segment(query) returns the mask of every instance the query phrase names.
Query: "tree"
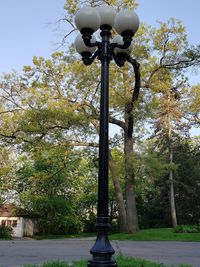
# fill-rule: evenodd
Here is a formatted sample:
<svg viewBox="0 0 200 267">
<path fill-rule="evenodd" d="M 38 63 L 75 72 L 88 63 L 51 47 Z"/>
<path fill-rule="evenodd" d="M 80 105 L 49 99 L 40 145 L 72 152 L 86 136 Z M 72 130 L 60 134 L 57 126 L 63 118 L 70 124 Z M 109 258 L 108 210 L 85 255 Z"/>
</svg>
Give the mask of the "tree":
<svg viewBox="0 0 200 267">
<path fill-rule="evenodd" d="M 0 203 L 3 204 L 3 203 L 9 201 L 14 201 L 12 200 L 16 199 L 16 195 L 14 191 L 12 189 L 12 178 L 16 170 L 16 162 L 12 160 L 15 154 L 13 148 L 11 147 L 6 146 L 2 145 L 0 152 Z"/>
<path fill-rule="evenodd" d="M 199 208 L 200 198 L 199 200 L 200 192 L 200 168 L 199 159 L 200 155 L 199 150 L 199 137 L 196 141 L 192 139 L 185 140 L 180 143 L 176 145 L 174 152 L 174 159 L 178 167 L 175 173 L 175 184 L 177 189 L 176 200 L 177 205 L 178 209 L 177 211 L 179 219 L 180 224 L 198 224 L 200 216 L 199 215 Z"/>
<path fill-rule="evenodd" d="M 135 160 L 136 176 L 137 178 L 136 182 L 137 202 L 138 212 L 140 227 L 144 228 L 163 227 L 169 227 L 168 190 L 166 186 L 166 178 L 168 174 L 168 164 L 165 157 L 155 146 L 156 139 L 148 139 L 143 141 L 140 145 L 137 150 L 137 156 Z"/>
<path fill-rule="evenodd" d="M 120 151 L 116 149 L 112 151 L 112 154 L 110 150 L 109 157 L 109 164 L 110 174 L 113 184 L 115 191 L 118 206 L 119 220 L 119 229 L 122 233 L 123 232 L 127 230 L 126 219 L 126 206 L 124 200 L 124 191 L 122 188 L 121 184 L 121 180 L 120 178 L 124 176 L 124 163 L 123 165 L 124 158 L 121 151 Z"/>
<path fill-rule="evenodd" d="M 181 95 L 183 98 L 182 87 L 184 85 L 178 85 L 162 91 L 159 101 L 157 117 L 155 124 L 155 133 L 158 139 L 158 144 L 163 154 L 167 152 L 169 165 L 169 177 L 170 193 L 170 197 L 171 215 L 173 228 L 177 226 L 177 219 L 175 202 L 174 187 L 174 175 L 173 175 L 175 168 L 173 157 L 175 144 L 180 142 L 181 138 L 183 138 L 184 134 L 187 134 L 188 127 L 183 121 L 183 114 L 180 107 L 180 101 Z"/>
<path fill-rule="evenodd" d="M 186 104 L 187 104 L 187 110 L 189 114 L 189 119 L 191 123 L 195 126 L 199 127 L 200 123 L 200 86 L 198 83 L 196 86 L 192 86 L 192 88 L 189 88 L 189 91 L 188 96 L 189 94 L 188 100 Z"/>
<path fill-rule="evenodd" d="M 32 153 L 31 159 L 23 158 L 14 178 L 15 190 L 18 192 L 20 200 L 20 206 L 28 212 L 28 214 L 37 218 L 40 228 L 43 233 L 56 233 L 75 232 L 80 231 L 82 227 L 80 219 L 79 219 L 76 205 L 77 201 L 76 192 L 79 187 L 80 179 L 74 179 L 79 177 L 77 174 L 77 167 L 81 158 L 71 153 L 70 149 L 65 146 L 61 147 L 57 147 L 56 145 L 49 145 L 40 143 L 37 147 L 34 147 L 34 151 Z"/>
</svg>

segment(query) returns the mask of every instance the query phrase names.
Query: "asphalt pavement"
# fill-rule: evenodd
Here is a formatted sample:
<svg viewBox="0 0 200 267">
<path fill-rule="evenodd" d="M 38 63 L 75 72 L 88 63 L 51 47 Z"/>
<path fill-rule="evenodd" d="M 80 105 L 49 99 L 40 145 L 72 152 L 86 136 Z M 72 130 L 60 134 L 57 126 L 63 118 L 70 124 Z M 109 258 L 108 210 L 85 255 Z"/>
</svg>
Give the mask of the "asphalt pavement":
<svg viewBox="0 0 200 267">
<path fill-rule="evenodd" d="M 0 267 L 17 267 L 23 264 L 37 264 L 55 260 L 62 260 L 67 261 L 70 263 L 76 260 L 87 259 L 91 257 L 89 251 L 94 243 L 94 239 L 88 238 L 90 239 L 73 239 L 51 240 L 41 240 L 23 239 L 8 241 L 0 241 Z M 172 265 L 176 266 L 180 264 L 189 264 L 194 267 L 200 267 L 200 243 L 196 242 L 172 242 L 164 241 L 166 242 L 149 241 L 151 242 L 143 241 L 111 241 L 116 253 L 115 255 L 122 255 L 145 259 L 157 262 L 161 262 L 167 265 Z"/>
</svg>

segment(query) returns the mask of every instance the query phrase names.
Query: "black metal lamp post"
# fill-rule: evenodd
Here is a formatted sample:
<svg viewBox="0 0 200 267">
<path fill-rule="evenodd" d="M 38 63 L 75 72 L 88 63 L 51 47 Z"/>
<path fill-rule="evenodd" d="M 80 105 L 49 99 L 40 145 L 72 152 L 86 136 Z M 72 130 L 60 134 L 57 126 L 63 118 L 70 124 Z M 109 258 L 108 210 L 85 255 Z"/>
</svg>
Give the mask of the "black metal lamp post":
<svg viewBox="0 0 200 267">
<path fill-rule="evenodd" d="M 109 220 L 108 203 L 108 128 L 109 106 L 109 63 L 113 58 L 119 67 L 123 66 L 126 60 L 131 62 L 130 54 L 132 47 L 132 38 L 139 26 L 139 20 L 137 15 L 132 11 L 124 10 L 116 14 L 115 10 L 110 6 L 104 5 L 98 8 L 93 8 L 88 6 L 84 7 L 77 12 L 75 18 L 75 23 L 78 29 L 82 33 L 77 36 L 75 43 L 76 51 L 79 52 L 85 65 L 90 65 L 97 57 L 101 62 L 101 89 L 100 112 L 100 129 L 99 152 L 99 165 L 98 188 L 97 227 L 97 239 L 90 252 L 94 257 L 88 261 L 88 267 L 109 267 L 117 266 L 113 255 L 115 252 L 110 243 L 108 237 Z M 110 42 L 112 26 L 120 34 L 111 41 Z M 97 41 L 92 34 L 100 28 L 101 41 Z"/>
</svg>

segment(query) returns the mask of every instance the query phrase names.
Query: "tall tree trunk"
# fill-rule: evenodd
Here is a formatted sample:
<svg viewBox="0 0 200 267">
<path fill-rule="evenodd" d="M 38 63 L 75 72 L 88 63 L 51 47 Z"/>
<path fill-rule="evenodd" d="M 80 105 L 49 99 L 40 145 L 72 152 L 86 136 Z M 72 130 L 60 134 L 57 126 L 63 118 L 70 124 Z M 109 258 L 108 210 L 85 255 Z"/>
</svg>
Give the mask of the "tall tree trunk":
<svg viewBox="0 0 200 267">
<path fill-rule="evenodd" d="M 120 180 L 118 176 L 117 169 L 114 162 L 110 150 L 109 152 L 109 167 L 111 176 L 115 191 L 116 195 L 118 208 L 119 216 L 119 224 L 120 232 L 127 232 L 128 228 L 127 230 L 126 215 L 126 209 L 124 201 L 123 194 L 121 187 Z"/>
<path fill-rule="evenodd" d="M 134 110 L 134 106 L 138 99 L 140 89 L 141 85 L 139 65 L 135 59 L 129 58 L 128 60 L 132 65 L 134 70 L 135 78 L 135 83 L 134 90 L 131 85 L 132 83 L 127 68 L 123 73 L 124 77 L 125 93 L 125 117 L 124 140 L 124 144 L 125 166 L 125 180 L 126 208 L 127 222 L 128 232 L 131 233 L 137 232 L 139 229 L 138 218 L 136 204 L 135 181 L 134 163 L 133 160 L 134 156 L 133 149 L 133 138 L 134 116 L 133 114 Z"/>
<path fill-rule="evenodd" d="M 170 189 L 170 198 L 171 214 L 172 222 L 172 226 L 175 227 L 177 226 L 177 222 L 176 209 L 175 202 L 174 189 L 173 174 L 173 170 L 170 169 L 169 173 Z M 173 153 L 171 148 L 169 149 L 170 151 L 170 164 L 174 163 L 173 162 Z"/>
<path fill-rule="evenodd" d="M 128 232 L 131 233 L 137 232 L 139 230 L 138 219 L 136 204 L 135 183 L 135 178 L 133 162 L 133 138 L 131 137 L 125 136 L 124 153 L 125 151 L 125 180 L 126 200 L 126 206 L 127 224 Z"/>
<path fill-rule="evenodd" d="M 177 220 L 176 211 L 175 202 L 174 189 L 173 172 L 170 165 L 169 177 L 170 187 L 170 202 L 171 212 L 172 226 L 175 227 L 177 226 Z M 169 111 L 168 116 L 168 132 L 169 150 L 169 160 L 171 166 L 173 162 L 173 157 L 172 140 L 172 124 L 171 115 Z M 168 110 L 170 110 L 171 94 L 169 91 L 168 96 Z"/>
</svg>

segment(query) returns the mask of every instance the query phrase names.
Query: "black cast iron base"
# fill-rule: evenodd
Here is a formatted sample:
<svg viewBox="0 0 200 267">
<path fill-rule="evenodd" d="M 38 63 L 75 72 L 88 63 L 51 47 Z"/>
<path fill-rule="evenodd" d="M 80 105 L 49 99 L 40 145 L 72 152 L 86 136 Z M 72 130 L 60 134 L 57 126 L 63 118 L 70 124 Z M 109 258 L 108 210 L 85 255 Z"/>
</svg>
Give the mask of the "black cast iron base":
<svg viewBox="0 0 200 267">
<path fill-rule="evenodd" d="M 113 258 L 105 259 L 105 257 L 103 261 L 99 256 L 99 258 L 95 257 L 97 258 L 94 258 L 88 261 L 88 267 L 116 267 L 117 265 L 116 266 L 116 262 Z"/>
<path fill-rule="evenodd" d="M 93 258 L 88 261 L 88 267 L 117 267 L 116 260 L 112 257 L 115 252 L 112 246 L 109 241 L 108 236 L 108 227 L 109 229 L 108 217 L 104 217 L 106 218 L 97 218 L 97 229 L 98 229 L 96 242 L 95 243 L 91 249 L 90 252 L 92 254 Z"/>
<path fill-rule="evenodd" d="M 104 253 L 100 253 L 92 251 L 89 251 L 93 254 L 93 258 L 88 261 L 88 267 L 117 267 L 117 265 L 115 259 L 111 256 L 114 254 L 114 250 L 112 248 L 112 251 L 110 250 Z"/>
</svg>

